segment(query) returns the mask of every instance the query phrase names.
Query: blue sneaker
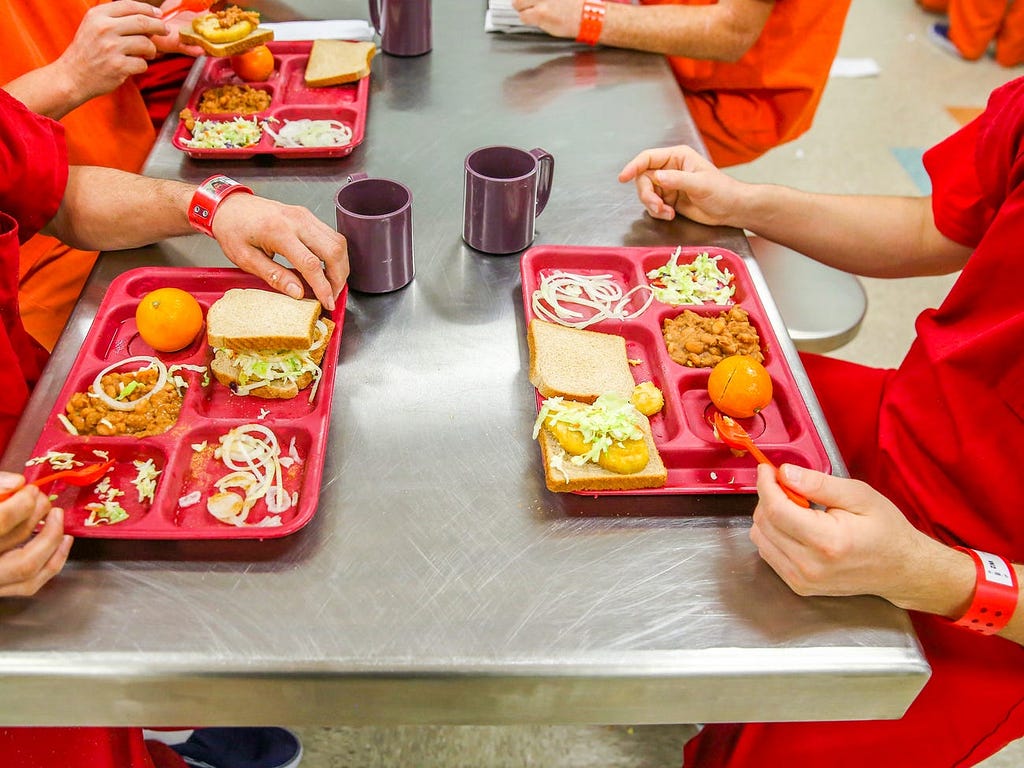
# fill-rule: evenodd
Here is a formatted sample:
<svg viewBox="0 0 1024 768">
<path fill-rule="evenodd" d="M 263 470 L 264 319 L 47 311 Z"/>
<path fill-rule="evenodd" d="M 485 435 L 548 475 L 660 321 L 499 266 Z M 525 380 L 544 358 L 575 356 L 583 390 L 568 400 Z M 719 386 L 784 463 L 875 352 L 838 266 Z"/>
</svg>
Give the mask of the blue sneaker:
<svg viewBox="0 0 1024 768">
<path fill-rule="evenodd" d="M 183 743 L 170 745 L 183 759 L 187 765 L 197 768 L 296 768 L 300 763 L 302 756 L 302 746 L 298 737 L 290 731 L 280 727 L 228 727 L 224 728 L 197 728 Z"/>
<path fill-rule="evenodd" d="M 962 61 L 964 57 L 954 43 L 949 38 L 949 23 L 936 22 L 929 26 L 928 31 L 928 37 L 931 42 L 944 52 Z"/>
</svg>

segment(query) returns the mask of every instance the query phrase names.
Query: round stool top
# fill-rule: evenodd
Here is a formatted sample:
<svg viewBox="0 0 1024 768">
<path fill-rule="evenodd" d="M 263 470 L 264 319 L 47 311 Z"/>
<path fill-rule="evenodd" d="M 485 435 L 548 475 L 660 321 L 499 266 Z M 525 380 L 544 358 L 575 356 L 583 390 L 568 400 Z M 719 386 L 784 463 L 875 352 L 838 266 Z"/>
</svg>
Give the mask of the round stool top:
<svg viewBox="0 0 1024 768">
<path fill-rule="evenodd" d="M 823 352 L 838 348 L 852 339 L 858 331 L 867 307 L 866 292 L 856 276 L 821 264 L 791 249 L 757 236 L 748 236 L 749 243 L 795 346 L 802 351 Z"/>
</svg>

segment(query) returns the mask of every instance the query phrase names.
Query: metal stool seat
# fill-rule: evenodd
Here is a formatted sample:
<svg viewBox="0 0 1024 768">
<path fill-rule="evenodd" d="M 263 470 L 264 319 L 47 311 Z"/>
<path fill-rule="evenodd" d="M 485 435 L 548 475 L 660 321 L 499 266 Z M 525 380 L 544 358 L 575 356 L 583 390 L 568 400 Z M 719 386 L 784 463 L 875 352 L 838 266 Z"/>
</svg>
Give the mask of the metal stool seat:
<svg viewBox="0 0 1024 768">
<path fill-rule="evenodd" d="M 867 299 L 864 289 L 856 276 L 821 264 L 791 249 L 760 237 L 748 235 L 749 244 L 768 285 L 792 340 L 799 351 L 826 352 L 844 345 L 856 336 L 866 311 Z"/>
</svg>

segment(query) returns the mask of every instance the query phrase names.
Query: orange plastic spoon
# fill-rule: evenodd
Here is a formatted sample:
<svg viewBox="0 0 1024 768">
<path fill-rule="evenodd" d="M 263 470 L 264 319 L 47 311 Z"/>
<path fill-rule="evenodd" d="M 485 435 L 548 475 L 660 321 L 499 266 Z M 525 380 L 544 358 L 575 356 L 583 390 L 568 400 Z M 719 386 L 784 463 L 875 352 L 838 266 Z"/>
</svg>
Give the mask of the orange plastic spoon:
<svg viewBox="0 0 1024 768">
<path fill-rule="evenodd" d="M 714 430 L 718 438 L 732 449 L 749 451 L 759 463 L 766 464 L 772 467 L 782 489 L 793 502 L 805 508 L 809 508 L 810 504 L 806 498 L 787 487 L 782 481 L 778 469 L 774 464 L 756 445 L 743 427 L 731 418 L 716 411 L 714 415 Z"/>
<path fill-rule="evenodd" d="M 198 12 L 208 10 L 216 0 L 182 0 L 179 4 L 161 12 L 160 17 L 162 20 L 166 21 L 183 12 L 192 11 Z"/>
<path fill-rule="evenodd" d="M 114 463 L 114 459 L 102 463 L 89 465 L 75 469 L 59 471 L 33 480 L 27 483 L 38 487 L 60 480 L 70 485 L 81 486 L 90 485 L 98 481 L 109 469 Z M 16 491 L 0 492 L 0 501 L 8 500 Z"/>
</svg>

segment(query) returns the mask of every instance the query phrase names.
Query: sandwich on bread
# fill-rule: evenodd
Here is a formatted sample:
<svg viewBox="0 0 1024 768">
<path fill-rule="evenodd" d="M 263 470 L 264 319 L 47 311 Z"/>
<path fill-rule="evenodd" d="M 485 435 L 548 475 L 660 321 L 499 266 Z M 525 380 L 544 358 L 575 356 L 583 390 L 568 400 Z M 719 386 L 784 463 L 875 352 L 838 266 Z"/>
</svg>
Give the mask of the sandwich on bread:
<svg viewBox="0 0 1024 768">
<path fill-rule="evenodd" d="M 336 40 L 315 40 L 307 62 L 304 78 L 307 87 L 321 87 L 338 85 L 357 81 L 369 74 L 371 69 L 371 61 L 376 52 L 376 45 L 371 42 L 359 42 Z"/>
<path fill-rule="evenodd" d="M 556 397 L 545 400 L 534 426 L 534 437 L 540 440 L 547 489 L 554 492 L 632 490 L 661 487 L 667 482 L 667 471 L 654 443 L 649 422 L 626 398 L 610 394 L 601 396 L 593 403 L 582 403 Z"/>
<path fill-rule="evenodd" d="M 252 11 L 245 11 L 233 5 L 221 11 L 200 14 L 192 20 L 192 30 L 182 29 L 180 33 L 180 39 L 183 44 L 200 46 L 209 55 L 216 57 L 234 56 L 252 48 L 273 40 L 274 34 L 272 30 L 259 27 L 259 13 Z"/>
<path fill-rule="evenodd" d="M 207 315 L 207 341 L 215 352 L 210 366 L 215 378 L 238 395 L 248 395 L 268 399 L 286 399 L 296 397 L 300 391 L 313 384 L 309 398 L 312 402 L 321 374 L 320 365 L 335 327 L 333 321 L 321 316 L 321 304 L 314 299 L 293 299 L 277 292 L 254 289 L 231 289 L 209 307 Z"/>
<path fill-rule="evenodd" d="M 533 318 L 529 323 L 530 381 L 545 398 L 534 426 L 534 438 L 540 441 L 547 488 L 553 492 L 632 490 L 661 487 L 667 482 L 667 471 L 653 439 L 649 419 L 630 401 L 637 387 L 630 371 L 624 339 L 619 336 L 569 328 Z"/>
</svg>

